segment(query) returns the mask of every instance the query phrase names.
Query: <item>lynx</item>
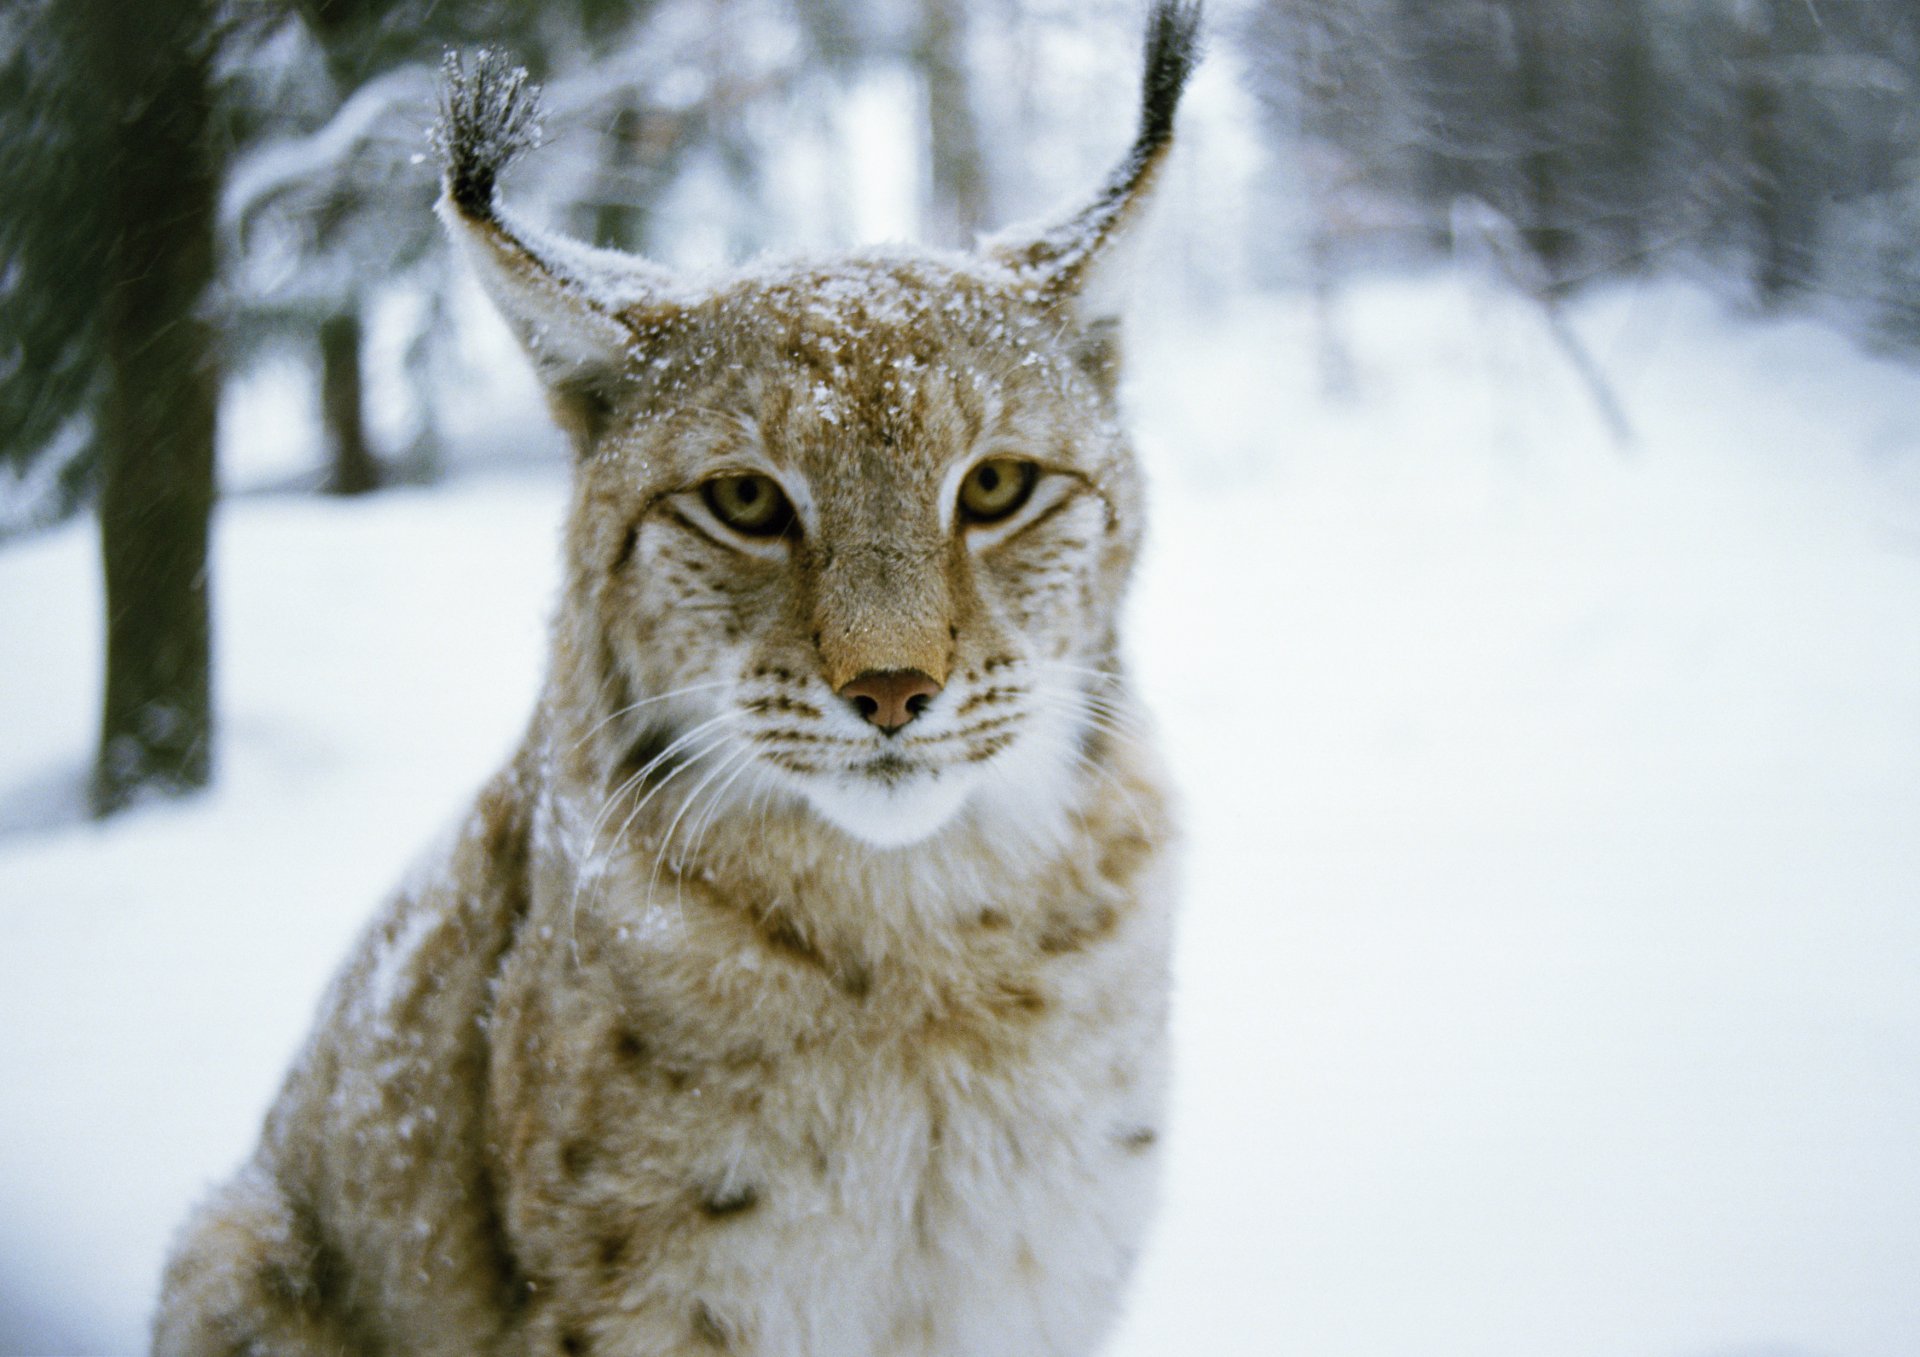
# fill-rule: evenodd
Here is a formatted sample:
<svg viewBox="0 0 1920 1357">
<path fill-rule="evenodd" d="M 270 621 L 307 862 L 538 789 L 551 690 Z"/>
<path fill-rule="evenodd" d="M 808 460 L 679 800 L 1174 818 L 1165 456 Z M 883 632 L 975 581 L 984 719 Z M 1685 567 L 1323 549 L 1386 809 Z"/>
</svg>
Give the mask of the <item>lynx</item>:
<svg viewBox="0 0 1920 1357">
<path fill-rule="evenodd" d="M 1142 481 L 1118 421 L 1114 264 L 1171 144 L 1173 113 L 1196 54 L 1197 7 L 1161 0 L 1148 21 L 1141 128 L 1129 154 L 1088 206 L 1051 228 L 1005 233 L 964 254 L 885 248 L 825 261 L 757 264 L 705 285 L 528 228 L 497 203 L 496 179 L 535 138 L 535 92 L 502 59 L 450 60 L 441 124 L 444 223 L 525 345 L 577 452 L 549 674 L 520 751 L 486 788 L 449 844 L 371 925 L 331 988 L 248 1163 L 187 1222 L 166 1270 L 153 1344 L 159 1354 L 872 1357 L 1031 1357 L 1091 1353 L 1110 1327 L 1150 1209 L 1166 1070 L 1172 839 L 1167 795 L 1117 650 L 1116 621 L 1142 534 Z"/>
</svg>

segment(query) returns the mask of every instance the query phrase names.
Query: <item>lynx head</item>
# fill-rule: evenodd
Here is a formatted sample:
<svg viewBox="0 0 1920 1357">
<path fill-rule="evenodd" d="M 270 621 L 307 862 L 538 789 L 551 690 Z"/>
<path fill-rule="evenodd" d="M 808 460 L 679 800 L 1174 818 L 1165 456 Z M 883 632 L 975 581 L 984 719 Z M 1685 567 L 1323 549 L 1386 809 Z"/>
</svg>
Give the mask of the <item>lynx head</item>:
<svg viewBox="0 0 1920 1357">
<path fill-rule="evenodd" d="M 797 795 L 824 820 L 873 846 L 912 844 L 968 813 L 1027 821 L 1055 806 L 1114 720 L 1115 619 L 1141 533 L 1139 474 L 1114 415 L 1118 357 L 1112 267 L 1170 144 L 1174 109 L 1195 56 L 1198 7 L 1161 1 L 1149 21 L 1141 128 L 1129 154 L 1088 206 L 1051 228 L 1005 233 L 966 255 L 884 249 L 823 261 L 759 265 L 697 287 L 629 255 L 594 249 L 527 229 L 495 201 L 496 176 L 532 140 L 536 112 L 523 74 L 485 53 L 471 69 L 450 58 L 440 137 L 446 168 L 441 215 L 534 361 L 578 456 L 556 664 L 573 677 L 575 737 L 604 744 L 607 776 L 674 776 L 713 795 Z"/>
</svg>

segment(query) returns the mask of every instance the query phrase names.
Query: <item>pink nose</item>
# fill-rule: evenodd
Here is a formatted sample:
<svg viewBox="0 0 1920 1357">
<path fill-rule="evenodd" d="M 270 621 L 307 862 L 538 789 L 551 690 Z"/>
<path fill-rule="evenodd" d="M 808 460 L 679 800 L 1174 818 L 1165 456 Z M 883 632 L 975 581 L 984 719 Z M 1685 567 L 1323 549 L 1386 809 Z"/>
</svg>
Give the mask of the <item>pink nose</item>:
<svg viewBox="0 0 1920 1357">
<path fill-rule="evenodd" d="M 840 689 L 839 695 L 849 700 L 864 719 L 890 736 L 916 718 L 943 686 L 919 670 L 873 671 L 862 673 Z"/>
</svg>

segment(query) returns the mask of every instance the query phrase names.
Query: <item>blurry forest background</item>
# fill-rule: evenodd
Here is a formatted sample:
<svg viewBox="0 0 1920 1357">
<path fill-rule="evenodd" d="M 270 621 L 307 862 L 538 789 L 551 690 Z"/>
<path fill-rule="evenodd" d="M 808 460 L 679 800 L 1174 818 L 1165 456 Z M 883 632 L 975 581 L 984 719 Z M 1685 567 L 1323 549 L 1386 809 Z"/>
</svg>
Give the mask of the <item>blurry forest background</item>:
<svg viewBox="0 0 1920 1357">
<path fill-rule="evenodd" d="M 345 496 L 442 476 L 463 381 L 449 316 L 455 282 L 428 209 L 437 187 L 425 144 L 438 59 L 447 48 L 492 43 L 515 51 L 548 87 L 550 149 L 517 192 L 574 234 L 685 266 L 898 234 L 950 244 L 1056 201 L 1061 166 L 1084 166 L 1121 132 L 1118 73 L 1139 16 L 1132 0 L 566 0 L 534 6 L 503 0 L 15 0 L 0 22 L 0 539 L 97 505 L 107 578 L 107 693 L 91 803 L 105 814 L 147 789 L 191 789 L 211 776 L 214 723 L 206 613 L 206 526 L 214 498 L 218 413 L 251 378 L 300 368 L 315 455 L 285 485 Z M 1920 346 L 1920 3 L 1878 0 L 1222 0 L 1213 13 L 1214 66 L 1230 70 L 1240 138 L 1209 167 L 1208 212 L 1189 221 L 1185 246 L 1189 295 L 1254 287 L 1300 289 L 1329 301 L 1319 358 L 1333 387 L 1348 375 L 1329 300 L 1354 273 L 1472 251 L 1547 308 L 1582 288 L 1651 269 L 1710 267 L 1766 308 L 1848 302 L 1848 316 L 1881 343 Z M 1565 329 L 1556 329 L 1617 433 L 1628 432 L 1603 378 Z"/>
</svg>

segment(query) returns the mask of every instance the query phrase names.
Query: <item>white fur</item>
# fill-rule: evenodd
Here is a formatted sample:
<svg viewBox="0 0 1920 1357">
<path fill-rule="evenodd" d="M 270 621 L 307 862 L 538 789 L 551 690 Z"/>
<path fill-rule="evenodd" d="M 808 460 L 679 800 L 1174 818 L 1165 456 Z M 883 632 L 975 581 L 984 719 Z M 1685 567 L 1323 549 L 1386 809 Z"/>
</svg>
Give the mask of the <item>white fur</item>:
<svg viewBox="0 0 1920 1357">
<path fill-rule="evenodd" d="M 890 849 L 914 845 L 944 828 L 963 807 L 978 779 L 971 769 L 947 769 L 909 775 L 901 781 L 889 783 L 860 773 L 808 779 L 802 784 L 805 799 L 823 819 L 848 834 L 875 847 Z"/>
</svg>

